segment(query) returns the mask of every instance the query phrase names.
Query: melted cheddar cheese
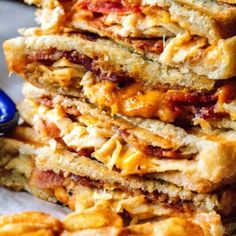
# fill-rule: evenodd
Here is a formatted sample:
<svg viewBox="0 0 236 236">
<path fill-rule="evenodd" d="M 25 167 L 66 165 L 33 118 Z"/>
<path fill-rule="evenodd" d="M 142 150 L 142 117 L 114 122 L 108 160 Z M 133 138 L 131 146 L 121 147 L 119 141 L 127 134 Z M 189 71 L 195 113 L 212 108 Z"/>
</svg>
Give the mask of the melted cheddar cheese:
<svg viewBox="0 0 236 236">
<path fill-rule="evenodd" d="M 143 86 L 137 82 L 127 85 L 123 88 L 117 88 L 117 84 L 109 81 L 95 81 L 93 74 L 91 72 L 87 72 L 81 81 L 81 85 L 83 89 L 83 92 L 87 98 L 89 98 L 91 102 L 103 108 L 110 108 L 113 115 L 118 113 L 129 117 L 158 118 L 163 121 L 168 122 L 173 122 L 178 118 L 189 119 L 194 119 L 195 113 L 194 108 L 196 101 L 191 103 L 191 97 L 197 99 L 198 93 L 191 93 L 188 89 L 170 90 L 172 89 L 167 90 L 143 88 Z M 214 118 L 217 113 L 229 114 L 230 116 L 235 117 L 235 110 L 227 108 L 225 107 L 234 101 L 236 97 L 236 83 L 232 81 L 218 88 L 216 92 L 206 96 L 212 97 L 212 101 L 206 101 L 202 103 L 202 107 L 207 106 L 211 103 L 214 108 L 214 112 L 209 119 Z M 201 105 L 200 100 L 198 106 Z M 200 92 L 198 96 L 201 96 Z M 181 101 L 184 105 L 181 105 Z"/>
<path fill-rule="evenodd" d="M 114 136 L 106 142 L 101 148 L 92 153 L 92 157 L 93 157 L 105 164 L 107 167 L 111 169 L 115 167 L 121 170 L 121 175 L 142 174 L 152 173 L 157 172 L 164 172 L 170 170 L 178 170 L 182 171 L 186 168 L 191 166 L 193 164 L 187 160 L 161 160 L 156 157 L 146 154 L 134 148 L 127 144 L 122 144 L 118 137 Z"/>
<path fill-rule="evenodd" d="M 92 73 L 88 72 L 81 82 L 83 89 L 84 94 L 94 103 L 102 107 L 110 107 L 113 114 L 120 113 L 130 117 L 141 117 L 145 118 L 158 117 L 163 121 L 172 122 L 174 121 L 177 115 L 176 111 L 172 108 L 167 98 L 168 97 L 166 93 L 158 90 L 147 90 L 143 91 L 142 85 L 137 83 L 131 85 L 121 89 L 118 89 L 116 84 L 109 81 L 104 81 L 93 83 L 93 77 Z"/>
<path fill-rule="evenodd" d="M 103 163 L 109 168 L 112 169 L 115 167 L 121 170 L 121 175 L 142 174 L 158 172 L 163 172 L 171 170 L 178 170 L 182 171 L 190 166 L 194 163 L 185 159 L 159 159 L 158 157 L 147 154 L 124 142 L 121 137 L 112 130 L 100 127 L 93 123 L 91 119 L 87 116 L 79 116 L 79 123 L 69 119 L 59 106 L 52 109 L 49 109 L 42 105 L 35 105 L 34 126 L 37 130 L 47 136 L 47 132 L 42 125 L 42 123 L 51 122 L 55 124 L 60 130 L 60 137 L 67 146 L 78 151 L 85 148 L 93 147 L 95 151 L 90 156 Z"/>
</svg>

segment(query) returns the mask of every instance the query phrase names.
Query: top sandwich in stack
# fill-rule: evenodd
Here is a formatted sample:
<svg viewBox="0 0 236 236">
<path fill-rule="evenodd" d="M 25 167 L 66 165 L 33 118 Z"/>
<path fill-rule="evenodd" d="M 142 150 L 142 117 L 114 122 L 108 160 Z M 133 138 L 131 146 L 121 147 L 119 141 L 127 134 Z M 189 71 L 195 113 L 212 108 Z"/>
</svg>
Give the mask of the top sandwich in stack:
<svg viewBox="0 0 236 236">
<path fill-rule="evenodd" d="M 236 21 L 236 6 L 215 1 L 207 1 L 203 3 L 196 1 L 157 1 L 153 2 L 123 1 L 55 1 L 35 1 L 43 7 L 37 14 L 43 26 L 39 29 L 29 29 L 24 32 L 26 37 L 14 39 L 6 42 L 4 46 L 8 63 L 10 70 L 20 74 L 34 85 L 56 91 L 65 95 L 84 97 L 101 108 L 108 109 L 114 114 L 121 114 L 129 117 L 156 118 L 183 127 L 187 125 L 200 125 L 204 127 L 230 128 L 236 129 L 235 99 L 236 83 L 233 78 L 236 73 L 236 32 L 234 25 Z"/>
<path fill-rule="evenodd" d="M 66 33 L 80 31 L 92 32 L 97 34 L 102 37 L 108 37 L 114 41 L 127 47 L 132 51 L 134 51 L 160 64 L 178 68 L 180 70 L 191 70 L 199 75 L 205 75 L 212 79 L 226 79 L 236 75 L 235 62 L 236 55 L 235 51 L 236 45 L 236 28 L 234 27 L 236 22 L 236 7 L 219 1 L 211 0 L 206 1 L 188 0 L 142 0 L 79 0 L 65 1 L 61 0 L 39 1 L 29 1 L 34 2 L 42 6 L 42 11 L 38 13 L 39 20 L 42 24 L 43 33 Z"/>
</svg>

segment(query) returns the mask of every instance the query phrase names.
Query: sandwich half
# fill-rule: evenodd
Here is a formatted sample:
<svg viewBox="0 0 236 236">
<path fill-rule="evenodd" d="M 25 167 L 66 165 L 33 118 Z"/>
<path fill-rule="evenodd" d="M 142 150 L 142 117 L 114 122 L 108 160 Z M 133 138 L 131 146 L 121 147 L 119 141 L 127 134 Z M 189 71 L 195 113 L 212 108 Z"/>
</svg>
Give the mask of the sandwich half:
<svg viewBox="0 0 236 236">
<path fill-rule="evenodd" d="M 200 75 L 205 75 L 212 79 L 225 79 L 230 78 L 236 75 L 236 36 L 236 6 L 212 0 L 203 1 L 193 0 L 168 0 L 162 1 L 156 0 L 152 1 L 148 0 L 74 0 L 68 1 L 52 0 L 40 1 L 36 0 L 35 4 L 40 3 L 42 9 L 37 12 L 38 19 L 41 24 L 41 29 L 33 30 L 37 34 L 57 34 L 83 31 L 97 34 L 101 37 L 108 37 L 127 48 L 159 64 L 181 68 L 182 70 L 193 71 Z"/>
<path fill-rule="evenodd" d="M 18 107 L 23 118 L 27 123 L 31 124 L 40 135 L 45 138 L 52 138 L 65 145 L 67 149 L 73 151 L 90 159 L 94 159 L 110 170 L 117 170 L 122 177 L 139 176 L 143 178 L 156 180 L 157 179 L 166 181 L 196 192 L 204 193 L 208 193 L 212 191 L 234 183 L 236 179 L 236 170 L 233 166 L 236 157 L 235 140 L 236 135 L 234 131 L 222 132 L 221 130 L 205 132 L 199 129 L 192 129 L 188 131 L 158 121 L 147 119 L 130 119 L 120 116 L 111 116 L 107 113 L 98 109 L 85 101 L 80 101 L 63 96 L 52 94 L 32 87 L 28 84 L 24 89 L 24 93 L 26 98 Z"/>
<path fill-rule="evenodd" d="M 215 127 L 231 129 L 236 129 L 236 110 L 235 106 L 236 86 L 234 79 L 215 81 L 202 76 L 187 72 L 183 73 L 176 69 L 165 69 L 157 63 L 127 49 L 107 39 L 92 39 L 87 35 L 77 35 L 71 36 L 45 36 L 21 37 L 4 42 L 4 48 L 8 65 L 10 71 L 18 73 L 28 81 L 36 86 L 52 90 L 65 95 L 87 98 L 92 103 L 103 109 L 108 110 L 113 114 L 120 114 L 128 117 L 153 118 L 157 118 L 165 122 L 173 123 L 178 126 L 199 125 L 203 127 Z"/>
<path fill-rule="evenodd" d="M 92 208 L 109 209 L 121 215 L 128 224 L 141 222 L 159 217 L 192 217 L 198 213 L 209 213 L 213 211 L 220 213 L 224 220 L 235 215 L 234 196 L 233 192 L 229 189 L 222 190 L 212 194 L 199 194 L 185 190 L 167 182 L 156 180 L 146 179 L 135 176 L 124 177 L 118 171 L 110 170 L 101 163 L 93 159 L 81 155 L 65 148 L 63 144 L 51 139 L 43 141 L 32 128 L 24 126 L 19 126 L 7 137 L 0 138 L 0 160 L 6 162 L 1 165 L 1 185 L 5 185 L 8 187 L 16 188 L 13 181 L 11 186 L 8 180 L 12 178 L 11 175 L 18 175 L 25 179 L 25 183 L 22 188 L 42 198 L 69 206 L 73 210 L 81 212 Z M 6 154 L 9 156 L 6 161 Z M 38 191 L 32 191 L 33 188 Z M 42 192 L 46 194 L 37 194 Z"/>
</svg>

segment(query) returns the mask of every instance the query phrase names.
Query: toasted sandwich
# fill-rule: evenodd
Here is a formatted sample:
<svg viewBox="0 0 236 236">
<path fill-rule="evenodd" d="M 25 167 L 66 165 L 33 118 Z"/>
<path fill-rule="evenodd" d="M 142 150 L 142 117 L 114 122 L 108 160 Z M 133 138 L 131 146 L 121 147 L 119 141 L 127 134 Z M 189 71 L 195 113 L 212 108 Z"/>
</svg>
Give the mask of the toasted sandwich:
<svg viewBox="0 0 236 236">
<path fill-rule="evenodd" d="M 21 37 L 4 42 L 4 47 L 9 70 L 18 73 L 34 85 L 66 95 L 86 98 L 92 103 L 103 109 L 108 110 L 113 114 L 120 114 L 128 117 L 153 118 L 157 118 L 162 121 L 172 123 L 181 127 L 189 125 L 200 125 L 203 127 L 217 127 L 231 129 L 235 129 L 236 125 L 235 121 L 236 115 L 235 103 L 236 89 L 236 83 L 234 79 L 230 80 L 218 81 L 211 80 L 203 76 L 199 76 L 193 73 L 182 73 L 176 69 L 165 69 L 157 63 L 112 42 L 106 39 L 92 39 L 86 35 L 79 35 L 77 34 L 72 37 L 62 36 L 47 36 Z"/>
<path fill-rule="evenodd" d="M 95 159 L 111 170 L 118 170 L 120 174 L 125 177 L 132 176 L 139 176 L 150 179 L 160 179 L 172 183 L 190 190 L 202 193 L 207 193 L 236 182 L 236 168 L 231 168 L 236 158 L 235 139 L 236 135 L 235 131 L 222 132 L 221 130 L 204 132 L 200 129 L 191 129 L 187 131 L 159 121 L 147 119 L 130 119 L 120 116 L 110 116 L 109 113 L 103 112 L 85 101 L 80 101 L 63 96 L 51 94 L 43 90 L 36 89 L 29 85 L 24 88 L 26 98 L 18 107 L 22 117 L 28 123 L 33 126 L 40 135 L 45 138 L 52 138 L 64 144 L 68 150 L 72 150 L 88 158 Z"/>
<path fill-rule="evenodd" d="M 158 217 L 176 216 L 181 217 L 190 217 L 199 212 L 205 213 L 209 213 L 215 210 L 220 213 L 223 218 L 226 219 L 235 215 L 235 201 L 234 203 L 235 190 L 228 188 L 212 194 L 198 194 L 178 187 L 165 181 L 141 178 L 137 176 L 123 176 L 116 170 L 110 170 L 101 163 L 93 159 L 81 155 L 73 151 L 69 151 L 63 144 L 58 141 L 50 139 L 46 140 L 37 135 L 31 127 L 19 126 L 7 137 L 0 138 L 0 157 L 5 163 L 1 165 L 1 172 L 3 176 L 0 179 L 2 185 L 15 188 L 15 182 L 8 182 L 12 175 L 18 175 L 25 179 L 26 184 L 22 185 L 22 189 L 31 192 L 37 196 L 48 200 L 57 201 L 68 206 L 73 210 L 82 211 L 92 208 L 110 209 L 114 212 L 121 214 L 128 222 L 127 224 L 140 222 Z M 6 152 L 10 158 L 6 159 Z M 31 190 L 36 188 L 36 192 Z"/>
<path fill-rule="evenodd" d="M 148 0 L 80 0 L 62 1 L 58 0 L 50 1 L 37 1 L 35 3 L 41 3 L 42 9 L 38 13 L 38 18 L 42 26 L 41 29 L 36 29 L 35 34 L 57 34 L 83 31 L 97 34 L 101 37 L 108 37 L 132 51 L 137 53 L 159 64 L 166 65 L 186 71 L 192 71 L 200 75 L 205 75 L 212 79 L 225 79 L 230 78 L 236 75 L 236 30 L 235 26 L 236 22 L 236 7 L 232 5 L 211 0 L 206 1 L 190 0 L 170 0 L 160 1 L 156 0 L 152 1 Z"/>
</svg>

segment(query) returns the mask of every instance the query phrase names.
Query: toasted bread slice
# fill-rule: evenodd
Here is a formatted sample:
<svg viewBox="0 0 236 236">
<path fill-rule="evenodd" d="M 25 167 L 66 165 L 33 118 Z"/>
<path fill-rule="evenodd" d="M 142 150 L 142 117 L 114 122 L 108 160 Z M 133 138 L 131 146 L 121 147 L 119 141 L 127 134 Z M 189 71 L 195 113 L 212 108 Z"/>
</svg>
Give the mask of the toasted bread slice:
<svg viewBox="0 0 236 236">
<path fill-rule="evenodd" d="M 230 4 L 236 4 L 236 1 L 234 0 L 218 0 L 218 2 L 222 2 Z"/>
<path fill-rule="evenodd" d="M 16 72 L 24 76 L 24 69 L 28 73 L 27 65 L 38 60 L 39 59 L 37 52 L 43 52 L 39 57 L 44 61 L 45 59 L 54 62 L 54 56 L 50 56 L 55 52 L 49 50 L 51 48 L 66 52 L 75 51 L 91 59 L 88 60 L 95 60 L 96 67 L 98 67 L 102 72 L 102 74 L 116 72 L 126 77 L 131 77 L 137 80 L 146 82 L 149 85 L 164 85 L 169 84 L 175 86 L 191 87 L 192 89 L 209 90 L 214 86 L 214 81 L 210 80 L 204 76 L 199 76 L 188 71 L 182 71 L 178 69 L 172 69 L 161 65 L 138 54 L 130 52 L 127 48 L 122 47 L 109 40 L 103 39 L 97 39 L 91 40 L 85 35 L 75 35 L 71 37 L 53 35 L 55 36 L 45 36 L 20 37 L 6 41 L 3 45 L 9 69 L 12 72 Z M 30 55 L 31 60 L 26 59 Z"/>
</svg>

